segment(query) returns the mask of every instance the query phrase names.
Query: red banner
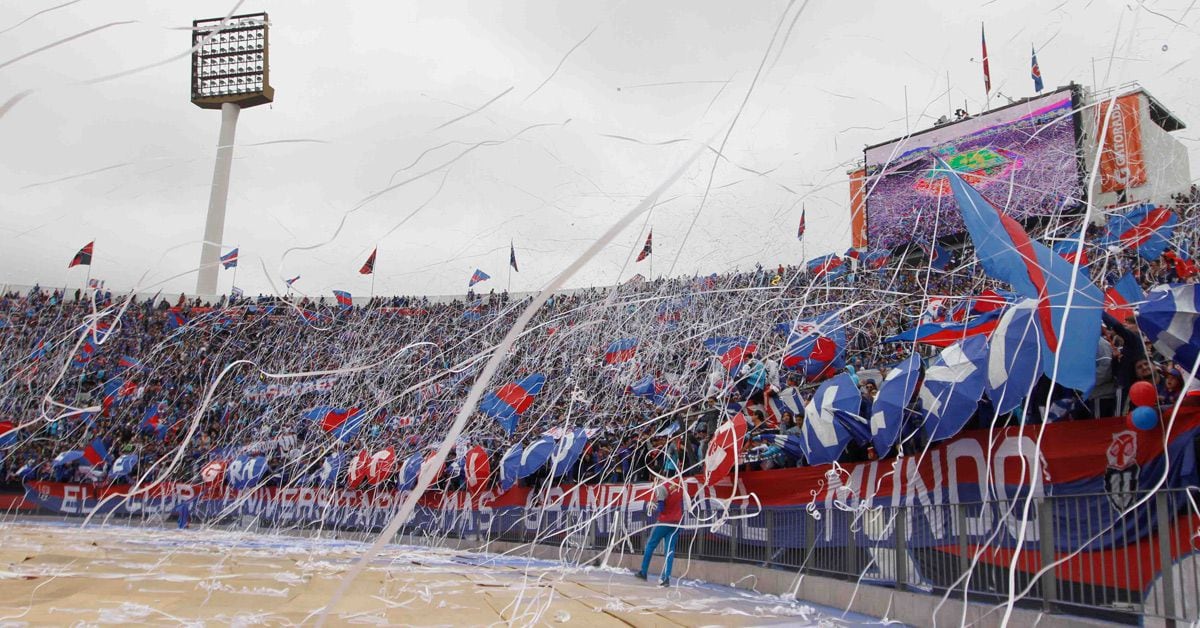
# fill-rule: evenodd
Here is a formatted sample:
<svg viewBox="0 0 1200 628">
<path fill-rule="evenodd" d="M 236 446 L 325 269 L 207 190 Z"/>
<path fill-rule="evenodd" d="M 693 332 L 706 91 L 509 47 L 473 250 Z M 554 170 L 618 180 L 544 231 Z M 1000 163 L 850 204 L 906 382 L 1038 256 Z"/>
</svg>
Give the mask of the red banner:
<svg viewBox="0 0 1200 628">
<path fill-rule="evenodd" d="M 1103 132 L 1107 117 L 1107 131 L 1101 139 L 1100 176 L 1102 192 L 1111 192 L 1140 186 L 1146 183 L 1146 171 L 1143 156 L 1140 129 L 1140 93 L 1117 97 L 1110 117 L 1110 101 L 1103 101 L 1100 105 L 1097 121 L 1097 136 Z"/>
</svg>

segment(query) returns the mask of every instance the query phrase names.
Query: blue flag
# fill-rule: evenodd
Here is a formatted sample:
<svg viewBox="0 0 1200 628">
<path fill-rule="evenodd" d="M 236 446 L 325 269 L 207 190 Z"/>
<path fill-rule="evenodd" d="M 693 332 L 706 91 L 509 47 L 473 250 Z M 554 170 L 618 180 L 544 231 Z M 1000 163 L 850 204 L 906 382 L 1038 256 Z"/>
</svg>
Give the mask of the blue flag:
<svg viewBox="0 0 1200 628">
<path fill-rule="evenodd" d="M 1009 283 L 1018 294 L 1036 300 L 1035 313 L 1043 346 L 1043 372 L 1061 385 L 1087 393 L 1095 383 L 1095 355 L 1100 336 L 1101 314 L 1105 298 L 1084 274 L 1074 272 L 1074 267 L 1043 244 L 1032 240 L 1017 221 L 1005 215 L 940 159 L 937 167 L 947 174 L 966 227 L 974 244 L 979 262 L 988 276 Z"/>
</svg>

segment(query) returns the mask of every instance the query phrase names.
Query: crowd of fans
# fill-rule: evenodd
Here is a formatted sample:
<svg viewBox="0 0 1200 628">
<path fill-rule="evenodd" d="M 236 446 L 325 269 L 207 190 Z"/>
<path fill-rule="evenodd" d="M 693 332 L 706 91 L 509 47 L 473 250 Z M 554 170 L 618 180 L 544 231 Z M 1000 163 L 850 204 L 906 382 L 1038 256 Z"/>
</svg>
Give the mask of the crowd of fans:
<svg viewBox="0 0 1200 628">
<path fill-rule="evenodd" d="M 251 452 L 268 457 L 268 483 L 311 483 L 327 455 L 393 448 L 402 460 L 440 442 L 481 367 L 530 299 L 492 292 L 440 304 L 421 297 L 380 298 L 346 309 L 330 299 L 245 298 L 209 304 L 191 300 L 37 288 L 0 297 L 1 420 L 15 427 L 0 463 L 0 478 L 11 484 L 37 479 L 85 482 L 125 482 L 140 478 L 198 482 L 203 465 Z M 717 426 L 738 410 L 748 418 L 745 465 L 765 469 L 803 465 L 805 459 L 764 436 L 802 433 L 803 412 L 772 413 L 761 403 L 764 391 L 796 390 L 806 401 L 820 382 L 781 366 L 787 340 L 776 325 L 838 310 L 846 328 L 845 367 L 859 382 L 865 413 L 889 367 L 915 351 L 928 358 L 939 349 L 912 342 L 882 341 L 933 316 L 932 302 L 946 309 L 987 289 L 1006 288 L 983 276 L 968 245 L 959 247 L 945 271 L 930 269 L 926 252 L 898 252 L 879 270 L 846 259 L 847 273 L 819 277 L 797 265 L 701 277 L 665 278 L 557 295 L 538 311 L 488 389 L 540 372 L 547 385 L 509 433 L 494 419 L 476 411 L 456 451 L 482 444 L 496 469 L 509 445 L 533 441 L 553 428 L 586 427 L 591 437 L 579 462 L 563 476 L 567 481 L 618 482 L 647 480 L 653 473 L 697 473 Z M 1182 391 L 1185 373 L 1156 354 L 1131 321 L 1108 317 L 1097 354 L 1097 384 L 1088 398 L 1041 383 L 1038 391 L 1068 402 L 1048 409 L 1032 402 L 1020 416 L 994 417 L 982 401 L 973 425 L 1111 416 L 1126 410 L 1125 394 L 1135 381 L 1151 380 L 1167 403 Z M 1133 250 L 1091 247 L 1090 276 L 1102 289 L 1129 272 L 1143 288 L 1192 279 L 1168 258 L 1145 261 Z M 368 416 L 362 430 L 342 443 L 309 417 L 315 407 L 358 409 Z M 745 336 L 757 345 L 734 375 L 701 342 L 715 336 Z M 59 453 L 82 449 L 99 439 L 108 453 L 108 462 L 54 464 Z M 1175 243 L 1187 250 L 1200 236 L 1189 218 L 1197 198 L 1185 197 Z M 637 338 L 633 358 L 609 364 L 604 355 L 609 343 L 622 338 Z M 843 460 L 862 460 L 891 455 L 862 442 L 848 447 Z M 135 453 L 140 462 L 120 478 L 111 473 L 111 460 Z M 440 481 L 453 488 L 463 481 L 456 462 Z M 633 394 L 633 386 L 650 376 L 654 394 Z M 899 447 L 904 452 L 925 445 L 915 436 Z M 523 481 L 544 482 L 546 470 Z"/>
</svg>

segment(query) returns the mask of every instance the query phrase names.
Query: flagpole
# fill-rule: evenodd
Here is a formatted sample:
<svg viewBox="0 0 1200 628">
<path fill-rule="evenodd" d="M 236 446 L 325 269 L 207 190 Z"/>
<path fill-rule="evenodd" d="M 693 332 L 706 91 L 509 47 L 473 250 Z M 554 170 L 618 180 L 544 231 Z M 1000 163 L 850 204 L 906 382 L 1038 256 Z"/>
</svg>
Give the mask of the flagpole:
<svg viewBox="0 0 1200 628">
<path fill-rule="evenodd" d="M 92 268 L 92 264 L 94 260 L 94 244 L 95 240 L 93 239 L 91 243 L 93 252 L 92 257 L 87 265 L 88 269 L 87 269 L 85 281 L 84 286 L 84 291 L 90 290 L 90 279 Z"/>
<path fill-rule="evenodd" d="M 234 265 L 234 272 L 232 278 L 231 288 L 229 293 L 231 302 L 233 298 L 233 290 L 236 286 L 236 278 L 239 266 L 240 266 L 240 245 L 238 246 L 239 256 L 238 263 Z"/>
<path fill-rule="evenodd" d="M 370 295 L 368 304 L 369 306 L 374 297 L 375 281 L 377 262 L 378 242 L 376 246 L 373 250 L 372 256 L 373 256 L 371 271 Z"/>
</svg>

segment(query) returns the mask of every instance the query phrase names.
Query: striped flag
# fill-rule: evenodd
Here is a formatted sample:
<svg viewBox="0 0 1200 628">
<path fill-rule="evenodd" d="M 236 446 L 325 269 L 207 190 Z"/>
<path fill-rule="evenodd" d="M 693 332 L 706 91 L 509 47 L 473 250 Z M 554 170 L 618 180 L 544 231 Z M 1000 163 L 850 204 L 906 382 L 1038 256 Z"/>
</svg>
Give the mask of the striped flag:
<svg viewBox="0 0 1200 628">
<path fill-rule="evenodd" d="M 649 234 L 643 247 L 637 258 L 636 262 L 642 261 L 652 254 L 652 228 Z"/>
<path fill-rule="evenodd" d="M 1036 49 L 1031 49 L 1031 77 L 1034 83 L 1035 90 L 1036 94 L 1042 92 L 1044 88 L 1043 80 L 1036 55 Z"/>
<path fill-rule="evenodd" d="M 985 85 L 985 95 L 990 93 L 991 87 L 991 83 L 989 63 L 989 59 L 986 44 L 986 38 L 983 25 L 981 24 L 982 65 Z"/>
<path fill-rule="evenodd" d="M 364 275 L 373 274 L 376 262 L 377 246 L 360 269 L 359 273 Z"/>
</svg>

